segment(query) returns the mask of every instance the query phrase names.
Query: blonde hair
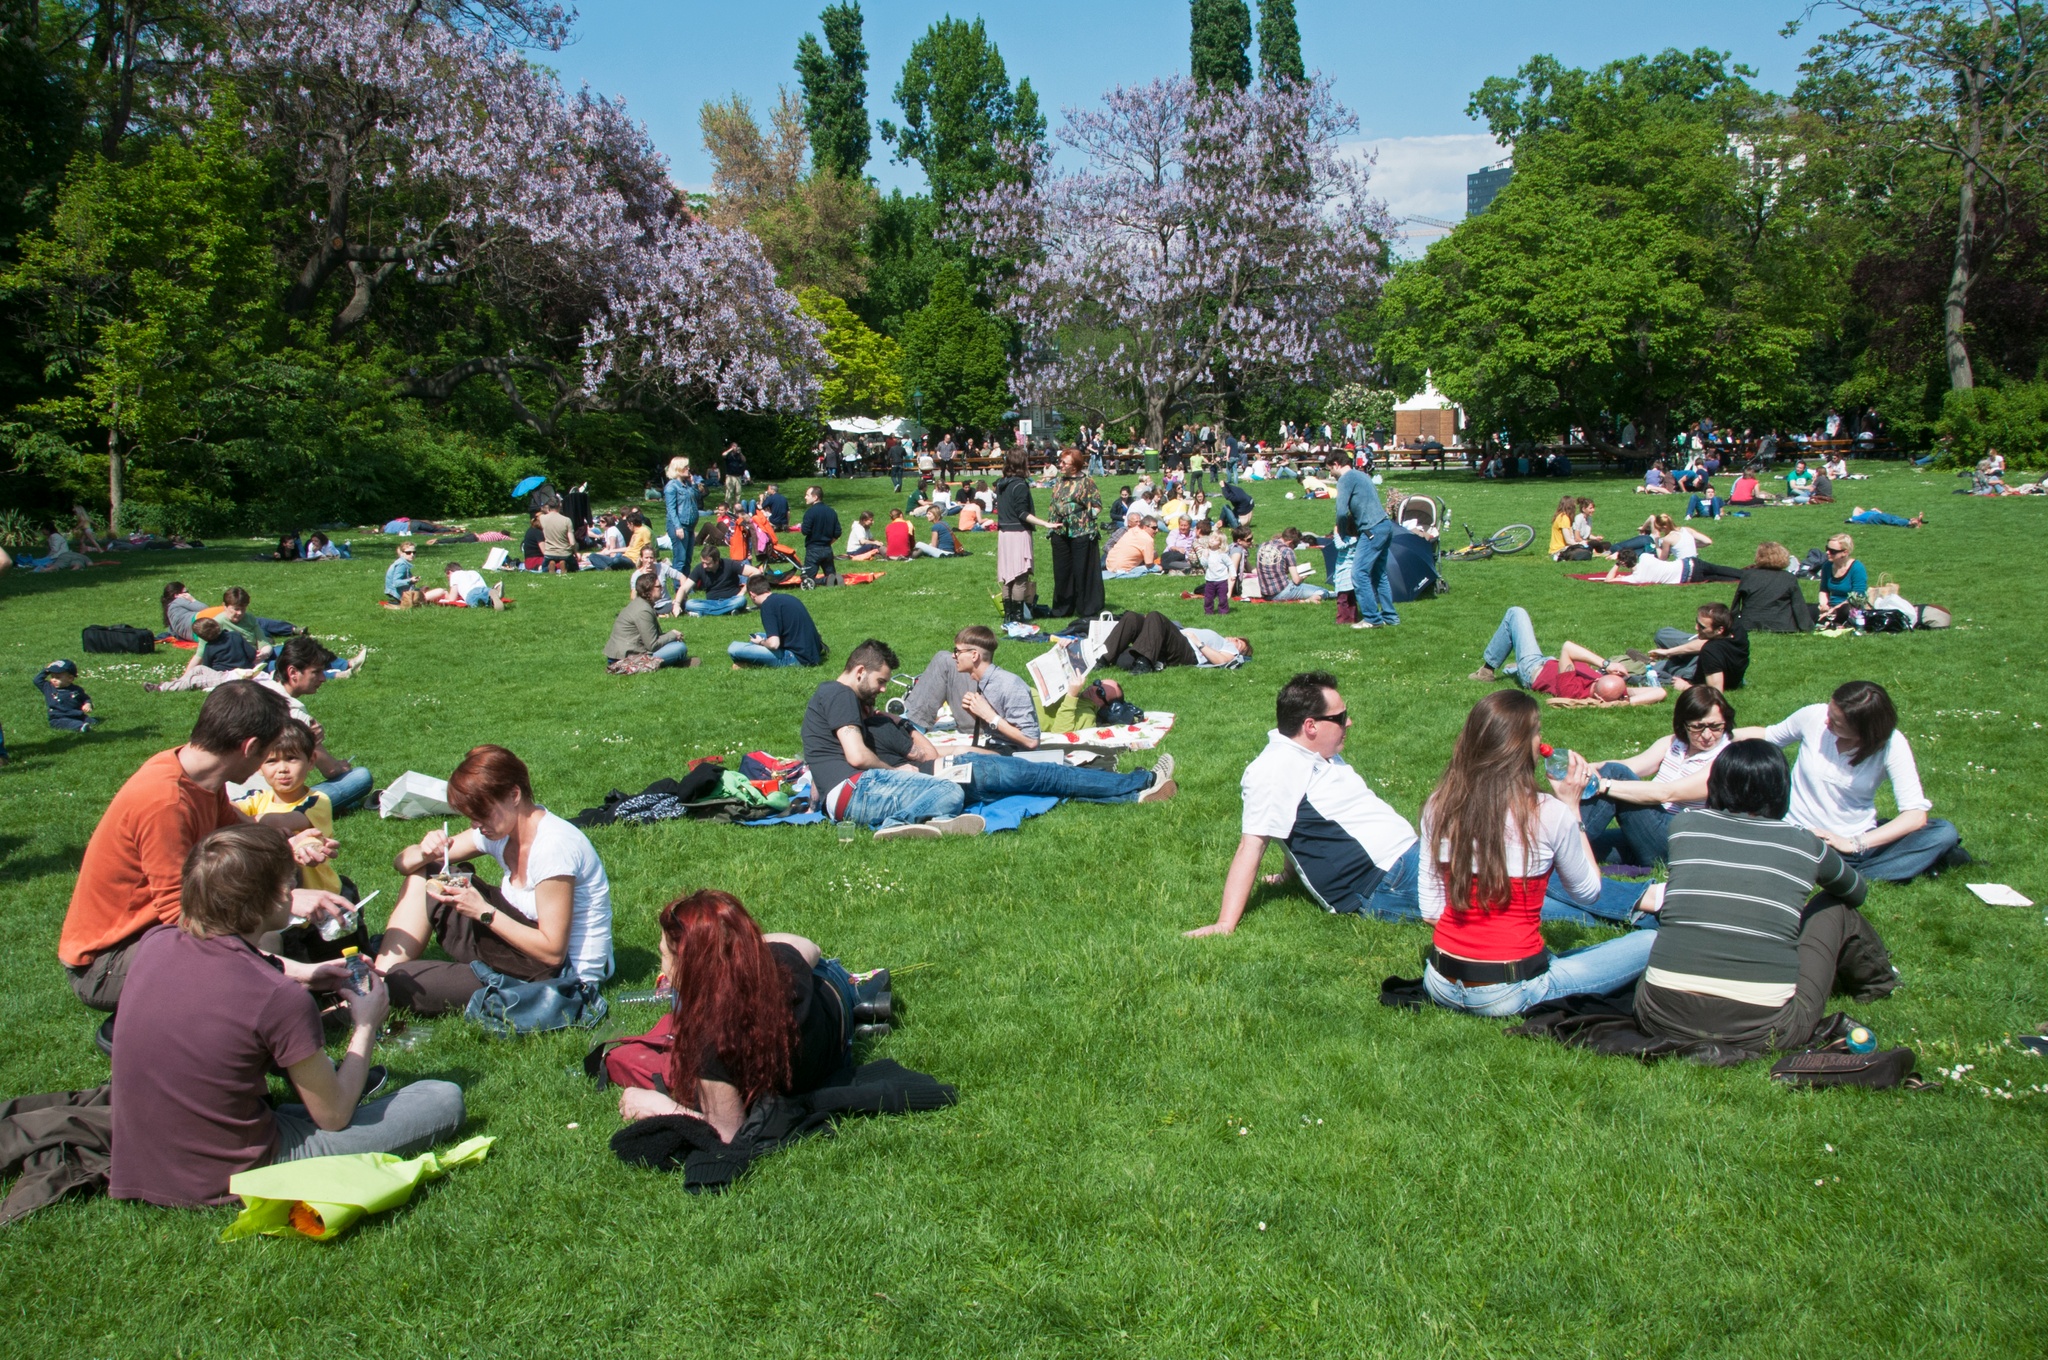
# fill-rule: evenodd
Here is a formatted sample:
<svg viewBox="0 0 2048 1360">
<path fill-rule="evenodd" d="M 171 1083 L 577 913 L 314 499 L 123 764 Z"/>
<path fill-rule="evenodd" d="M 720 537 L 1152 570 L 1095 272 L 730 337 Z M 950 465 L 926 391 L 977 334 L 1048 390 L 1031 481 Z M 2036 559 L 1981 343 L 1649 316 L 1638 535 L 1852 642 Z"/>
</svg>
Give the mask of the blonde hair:
<svg viewBox="0 0 2048 1360">
<path fill-rule="evenodd" d="M 688 473 L 690 465 L 688 458 L 677 456 L 671 458 L 667 465 L 667 475 L 672 478 L 679 478 Z"/>
</svg>

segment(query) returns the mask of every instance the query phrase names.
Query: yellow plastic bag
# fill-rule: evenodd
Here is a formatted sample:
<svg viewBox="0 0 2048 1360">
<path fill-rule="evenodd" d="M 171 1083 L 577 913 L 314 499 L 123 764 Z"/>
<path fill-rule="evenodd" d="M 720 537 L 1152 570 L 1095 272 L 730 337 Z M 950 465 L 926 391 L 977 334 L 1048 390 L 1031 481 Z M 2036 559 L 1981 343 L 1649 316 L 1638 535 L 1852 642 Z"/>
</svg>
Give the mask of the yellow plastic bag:
<svg viewBox="0 0 2048 1360">
<path fill-rule="evenodd" d="M 481 1161 L 495 1138 L 479 1135 L 439 1154 L 430 1152 L 408 1160 L 386 1153 L 328 1156 L 270 1165 L 234 1175 L 228 1189 L 244 1201 L 245 1209 L 220 1235 L 224 1243 L 254 1234 L 300 1235 L 325 1242 L 339 1236 L 365 1215 L 392 1209 L 407 1202 L 421 1182 L 441 1177 L 455 1167 Z"/>
</svg>

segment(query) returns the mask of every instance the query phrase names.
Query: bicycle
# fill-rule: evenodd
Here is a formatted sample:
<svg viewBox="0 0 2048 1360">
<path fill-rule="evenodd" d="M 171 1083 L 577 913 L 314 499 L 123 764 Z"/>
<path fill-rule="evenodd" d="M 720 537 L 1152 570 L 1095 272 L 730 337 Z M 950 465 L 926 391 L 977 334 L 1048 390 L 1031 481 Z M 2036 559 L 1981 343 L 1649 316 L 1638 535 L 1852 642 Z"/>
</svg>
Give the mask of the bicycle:
<svg viewBox="0 0 2048 1360">
<path fill-rule="evenodd" d="M 1517 523 L 1504 526 L 1489 537 L 1481 539 L 1474 535 L 1468 523 L 1462 525 L 1468 539 L 1468 546 L 1443 553 L 1444 557 L 1453 560 L 1485 560 L 1497 555 L 1510 555 L 1525 549 L 1535 538 L 1535 529 L 1527 524 Z"/>
</svg>

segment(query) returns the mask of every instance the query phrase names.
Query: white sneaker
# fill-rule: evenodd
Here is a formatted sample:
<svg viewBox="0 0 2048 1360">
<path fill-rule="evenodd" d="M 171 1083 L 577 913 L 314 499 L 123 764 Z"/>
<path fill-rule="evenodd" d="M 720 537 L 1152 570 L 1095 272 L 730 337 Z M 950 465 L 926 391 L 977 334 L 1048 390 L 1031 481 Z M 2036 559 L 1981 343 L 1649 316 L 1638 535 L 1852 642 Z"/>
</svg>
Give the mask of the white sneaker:
<svg viewBox="0 0 2048 1360">
<path fill-rule="evenodd" d="M 937 833 L 943 835 L 979 835 L 985 832 L 985 819 L 977 814 L 963 814 L 955 817 L 935 819 L 926 825 L 936 829 Z"/>
<path fill-rule="evenodd" d="M 1175 758 L 1169 753 L 1162 753 L 1157 759 L 1152 770 L 1154 777 L 1153 787 L 1172 783 L 1175 770 Z"/>
<path fill-rule="evenodd" d="M 1361 620 L 1349 626 L 1354 630 L 1362 630 L 1371 629 L 1380 626 L 1372 622 Z"/>
<path fill-rule="evenodd" d="M 881 828 L 874 832 L 874 839 L 916 838 L 920 839 L 937 838 L 944 834 L 936 823 L 904 823 L 898 825 Z"/>
<path fill-rule="evenodd" d="M 1151 803 L 1171 800 L 1177 793 L 1177 784 L 1169 780 L 1155 782 L 1152 786 L 1139 794 L 1136 801 L 1140 803 Z"/>
</svg>

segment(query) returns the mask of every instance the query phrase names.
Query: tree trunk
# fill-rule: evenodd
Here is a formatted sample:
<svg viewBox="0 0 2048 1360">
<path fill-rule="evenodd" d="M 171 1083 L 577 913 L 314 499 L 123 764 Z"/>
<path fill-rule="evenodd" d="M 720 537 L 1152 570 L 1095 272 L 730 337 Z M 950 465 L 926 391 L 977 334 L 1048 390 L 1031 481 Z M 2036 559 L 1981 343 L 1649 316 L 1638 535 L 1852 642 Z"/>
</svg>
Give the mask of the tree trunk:
<svg viewBox="0 0 2048 1360">
<path fill-rule="evenodd" d="M 1146 428 L 1148 445 L 1155 449 L 1162 448 L 1164 439 L 1167 401 L 1163 395 L 1148 394 L 1146 398 Z"/>
<path fill-rule="evenodd" d="M 118 393 L 113 400 L 107 442 L 109 463 L 108 476 L 110 510 L 108 524 L 109 537 L 118 536 L 120 532 L 124 498 L 124 476 L 123 455 L 119 447 L 118 426 Z"/>
<path fill-rule="evenodd" d="M 1958 203 L 1958 227 L 1950 281 L 1945 298 L 1943 310 L 1945 354 L 1952 390 L 1967 390 L 1974 387 L 1974 377 L 1965 332 L 1968 293 L 1973 279 L 1972 267 L 1977 226 L 1975 166 L 1966 162 L 1962 168 L 1962 182 Z M 1973 136 L 1973 148 L 1982 139 Z"/>
</svg>

